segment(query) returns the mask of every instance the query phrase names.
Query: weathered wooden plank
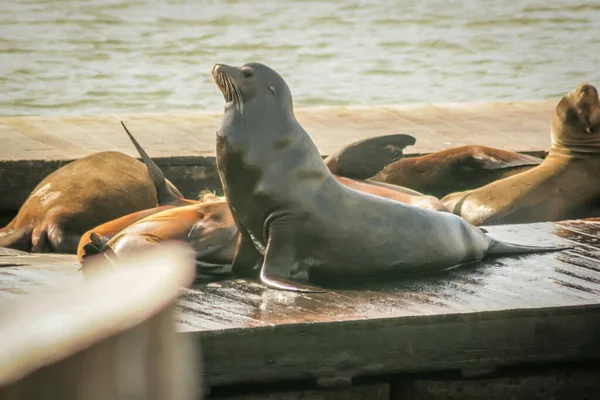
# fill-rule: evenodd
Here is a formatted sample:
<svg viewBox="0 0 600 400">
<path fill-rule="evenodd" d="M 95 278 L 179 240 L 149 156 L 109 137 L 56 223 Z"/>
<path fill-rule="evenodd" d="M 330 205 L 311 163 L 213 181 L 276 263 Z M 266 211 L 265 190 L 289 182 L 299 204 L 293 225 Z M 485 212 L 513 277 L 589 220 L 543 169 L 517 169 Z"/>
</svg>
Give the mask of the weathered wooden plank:
<svg viewBox="0 0 600 400">
<path fill-rule="evenodd" d="M 372 136 L 397 133 L 407 133 L 417 137 L 417 143 L 412 150 L 418 153 L 435 151 L 464 144 L 483 144 L 507 149 L 524 151 L 546 149 L 549 145 L 549 128 L 551 116 L 557 100 L 538 101 L 449 104 L 425 104 L 369 107 L 324 107 L 300 108 L 296 110 L 298 119 L 311 135 L 320 150 L 325 154 L 333 152 L 342 144 Z M 221 112 L 208 113 L 124 114 L 85 116 L 7 117 L 0 119 L 0 138 L 10 136 L 18 145 L 9 157 L 0 152 L 1 160 L 16 159 L 68 159 L 79 158 L 94 152 L 116 149 L 135 156 L 135 152 L 122 130 L 119 121 L 124 120 L 141 143 L 148 149 L 151 156 L 205 156 L 214 154 L 214 134 L 222 116 Z M 27 144 L 37 142 L 37 147 Z"/>
<path fill-rule="evenodd" d="M 288 324 L 251 330 L 239 329 L 184 334 L 195 336 L 202 344 L 206 362 L 206 383 L 212 386 L 300 379 L 337 379 L 405 372 L 417 372 L 443 370 L 458 370 L 466 368 L 496 368 L 501 366 L 562 361 L 576 361 L 600 359 L 600 344 L 597 339 L 597 333 L 600 328 L 600 305 L 575 307 L 494 311 L 481 313 L 373 319 L 362 321 L 333 322 L 328 324 Z"/>
<path fill-rule="evenodd" d="M 390 400 L 436 400 L 440 399 L 451 400 L 501 400 L 512 399 L 545 400 L 551 399 L 588 400 L 594 399 L 600 390 L 600 369 L 585 369 L 572 367 L 570 368 L 557 368 L 550 371 L 544 371 L 536 373 L 532 371 L 516 371 L 504 376 L 470 380 L 446 379 L 417 379 L 413 381 L 404 380 L 401 384 L 392 385 Z"/>
<path fill-rule="evenodd" d="M 352 386 L 343 388 L 336 388 L 325 390 L 280 390 L 264 390 L 251 394 L 234 394 L 227 393 L 225 394 L 219 393 L 216 398 L 230 400 L 390 400 L 390 389 L 389 384 L 381 384 L 372 384 Z"/>
</svg>

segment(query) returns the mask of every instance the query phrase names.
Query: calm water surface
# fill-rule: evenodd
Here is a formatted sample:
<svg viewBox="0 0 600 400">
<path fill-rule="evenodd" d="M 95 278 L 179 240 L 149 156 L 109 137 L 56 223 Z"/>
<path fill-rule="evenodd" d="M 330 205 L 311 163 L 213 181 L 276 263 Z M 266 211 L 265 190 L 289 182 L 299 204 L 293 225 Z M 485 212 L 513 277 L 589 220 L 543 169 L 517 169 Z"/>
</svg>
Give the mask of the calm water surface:
<svg viewBox="0 0 600 400">
<path fill-rule="evenodd" d="M 1 0 L 0 9 L 0 115 L 109 113 L 116 112 L 152 112 L 180 110 L 222 110 L 223 100 L 209 72 L 216 62 L 238 65 L 251 61 L 265 62 L 282 74 L 292 89 L 296 106 L 468 101 L 544 98 L 560 96 L 585 80 L 600 86 L 600 3 L 575 0 L 512 1 L 500 0 L 463 0 L 293 1 L 271 0 L 249 1 L 169 0 Z"/>
</svg>

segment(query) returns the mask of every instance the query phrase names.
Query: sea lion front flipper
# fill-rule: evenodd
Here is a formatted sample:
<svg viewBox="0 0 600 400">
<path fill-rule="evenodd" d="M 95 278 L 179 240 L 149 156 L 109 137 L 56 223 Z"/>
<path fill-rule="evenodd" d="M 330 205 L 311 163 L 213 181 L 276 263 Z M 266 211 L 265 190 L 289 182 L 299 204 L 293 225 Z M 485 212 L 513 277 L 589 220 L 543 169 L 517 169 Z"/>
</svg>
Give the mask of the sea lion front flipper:
<svg viewBox="0 0 600 400">
<path fill-rule="evenodd" d="M 242 278 L 254 278 L 258 277 L 261 268 L 264 260 L 264 258 L 255 248 L 247 232 L 241 230 L 240 232 L 232 265 L 232 271 L 235 276 Z"/>
<path fill-rule="evenodd" d="M 130 132 L 123 122 L 121 120 L 121 124 L 138 152 L 142 160 L 146 167 L 155 187 L 159 206 L 179 202 L 183 195 L 179 192 L 177 188 L 172 185 L 170 187 L 163 172 L 141 146 Z"/>
<path fill-rule="evenodd" d="M 234 223 L 232 226 L 224 226 L 214 221 L 208 220 L 201 220 L 194 225 L 188 234 L 188 241 L 194 250 L 196 255 L 196 258 L 199 259 L 215 252 L 219 250 L 229 243 L 234 238 L 237 233 L 237 228 Z"/>
<path fill-rule="evenodd" d="M 414 145 L 416 141 L 415 137 L 405 134 L 393 134 L 364 139 L 347 145 L 341 149 L 335 152 L 325 159 L 326 165 L 333 174 L 344 177 L 358 179 L 366 179 L 375 175 L 383 169 L 387 165 L 402 158 L 404 148 Z"/>
<path fill-rule="evenodd" d="M 325 290 L 309 285 L 296 282 L 290 279 L 291 271 L 298 262 L 295 257 L 293 243 L 284 236 L 282 237 L 280 232 L 271 229 L 265 253 L 265 258 L 260 273 L 260 279 L 263 284 L 270 288 L 288 291 L 315 293 L 325 292 Z"/>
</svg>

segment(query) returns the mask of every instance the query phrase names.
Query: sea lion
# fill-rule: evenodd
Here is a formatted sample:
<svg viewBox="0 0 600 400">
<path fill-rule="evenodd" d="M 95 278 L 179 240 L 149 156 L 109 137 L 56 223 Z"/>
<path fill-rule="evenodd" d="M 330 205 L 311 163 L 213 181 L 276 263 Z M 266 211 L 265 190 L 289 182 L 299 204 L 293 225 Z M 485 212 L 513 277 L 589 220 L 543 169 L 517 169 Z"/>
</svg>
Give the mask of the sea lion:
<svg viewBox="0 0 600 400">
<path fill-rule="evenodd" d="M 250 63 L 240 67 L 217 64 L 213 67 L 212 74 L 225 99 L 224 115 L 217 133 L 217 167 L 229 208 L 241 235 L 233 267 L 235 274 L 237 263 L 260 265 L 260 280 L 270 288 L 299 291 L 321 291 L 311 284 L 314 278 L 333 276 L 341 279 L 397 273 L 415 273 L 443 269 L 478 260 L 490 255 L 527 253 L 557 250 L 561 248 L 523 246 L 497 241 L 456 215 L 422 209 L 346 187 L 335 179 L 323 161 L 313 141 L 295 118 L 291 92 L 283 78 L 268 66 L 258 63 Z"/>
<path fill-rule="evenodd" d="M 162 171 L 146 152 L 121 120 L 121 124 L 129 138 L 138 152 L 152 180 L 157 194 L 158 206 L 128 214 L 95 227 L 85 232 L 80 239 L 77 248 L 77 254 L 80 264 L 87 255 L 86 249 L 94 253 L 98 253 L 101 249 L 97 247 L 99 238 L 102 238 L 102 247 L 115 235 L 130 225 L 140 220 L 149 216 L 168 209 L 181 206 L 198 204 L 201 202 L 184 198 L 176 188 L 172 190 L 173 187 L 165 177 Z M 97 239 L 95 243 L 91 240 L 94 233 Z"/>
<path fill-rule="evenodd" d="M 87 260 L 94 254 L 104 253 L 110 259 L 118 258 L 127 251 L 144 248 L 169 241 L 181 241 L 190 244 L 196 255 L 197 264 L 202 267 L 200 272 L 211 274 L 222 274 L 230 271 L 237 243 L 237 229 L 230 212 L 224 199 L 212 195 L 206 197 L 197 204 L 171 208 L 155 213 L 128 226 L 108 240 L 97 233 L 90 233 L 90 241 L 84 246 L 86 255 L 82 261 L 82 271 L 86 272 Z"/>
<path fill-rule="evenodd" d="M 594 86 L 584 83 L 565 95 L 558 103 L 553 114 L 551 128 L 552 144 L 548 155 L 542 164 L 522 173 L 494 182 L 477 189 L 448 195 L 442 200 L 448 209 L 474 224 L 481 225 L 512 224 L 564 220 L 600 216 L 600 125 L 600 104 L 597 90 Z"/>
<path fill-rule="evenodd" d="M 155 207 L 158 201 L 156 189 L 143 163 L 123 153 L 112 151 L 108 151 L 91 155 L 74 161 L 51 173 L 36 186 L 13 220 L 4 228 L 0 229 L 0 247 L 7 247 L 24 251 L 40 252 L 75 253 L 81 235 L 86 231 L 103 223 L 133 212 Z M 183 197 L 170 182 L 166 181 L 166 191 Z"/>
<path fill-rule="evenodd" d="M 494 181 L 520 173 L 542 163 L 542 159 L 524 154 L 478 145 L 469 145 L 444 150 L 421 156 L 404 158 L 387 165 L 375 175 L 367 178 L 371 181 L 383 182 L 410 188 L 420 192 L 440 198 L 454 192 L 478 188 Z"/>
<path fill-rule="evenodd" d="M 78 262 L 82 263 L 84 258 L 90 255 L 88 253 L 90 249 L 94 249 L 91 254 L 99 253 L 103 249 L 105 244 L 115 235 L 134 223 L 159 212 L 174 208 L 176 206 L 160 206 L 135 212 L 105 223 L 85 232 L 80 238 L 77 249 Z M 98 246 L 98 242 L 94 243 L 92 239 L 92 234 L 99 238 L 102 238 L 103 242 L 101 246 Z M 89 244 L 95 245 L 97 247 L 88 247 Z"/>
<path fill-rule="evenodd" d="M 356 179 L 365 179 L 374 175 L 380 171 L 386 166 L 402 158 L 404 148 L 415 144 L 416 140 L 413 136 L 402 134 L 393 134 L 364 139 L 349 144 L 330 155 L 325 159 L 325 163 L 333 174 L 344 177 Z"/>
</svg>

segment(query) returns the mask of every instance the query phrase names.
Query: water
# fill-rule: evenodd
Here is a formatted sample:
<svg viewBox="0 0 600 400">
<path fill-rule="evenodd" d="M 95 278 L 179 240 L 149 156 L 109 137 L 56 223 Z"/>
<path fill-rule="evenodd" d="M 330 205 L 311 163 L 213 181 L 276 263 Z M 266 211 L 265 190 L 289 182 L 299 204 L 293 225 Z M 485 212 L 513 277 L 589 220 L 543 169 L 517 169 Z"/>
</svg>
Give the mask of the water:
<svg viewBox="0 0 600 400">
<path fill-rule="evenodd" d="M 411 1 L 383 0 L 293 1 L 271 0 L 250 1 L 170 0 L 2 0 L 0 8 L 0 115 L 83 114 L 123 112 L 158 112 L 182 110 L 222 110 L 223 100 L 209 72 L 216 62 L 238 65 L 251 61 L 265 62 L 282 74 L 292 89 L 296 106 L 503 100 L 558 97 L 584 81 L 600 85 L 600 2 L 588 3 L 578 0 L 507 1 L 503 0 L 445 0 Z"/>
</svg>

